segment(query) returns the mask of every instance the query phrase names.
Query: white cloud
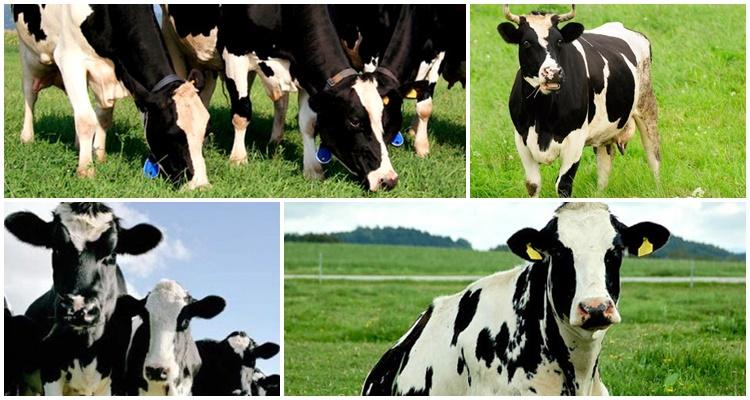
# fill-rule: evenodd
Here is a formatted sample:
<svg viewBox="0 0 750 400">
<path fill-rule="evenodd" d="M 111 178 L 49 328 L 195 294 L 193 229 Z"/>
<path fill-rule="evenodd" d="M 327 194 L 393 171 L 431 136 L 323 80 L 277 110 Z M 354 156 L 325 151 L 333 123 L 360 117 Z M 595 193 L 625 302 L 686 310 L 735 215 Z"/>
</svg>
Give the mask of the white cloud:
<svg viewBox="0 0 750 400">
<path fill-rule="evenodd" d="M 551 201 L 473 200 L 469 203 L 463 200 L 426 202 L 355 203 L 286 203 L 285 208 L 285 231 L 300 233 L 314 232 L 319 233 L 351 230 L 359 226 L 373 227 L 380 226 L 408 227 L 427 231 L 434 234 L 469 240 L 476 249 L 485 250 L 505 242 L 510 235 L 524 227 L 541 228 L 550 218 L 561 202 Z M 735 251 L 745 251 L 745 205 L 741 202 L 710 202 L 694 200 L 670 200 L 654 202 L 622 201 L 608 201 L 612 211 L 627 225 L 649 220 L 664 225 L 674 234 L 687 239 L 712 244 Z"/>
<path fill-rule="evenodd" d="M 52 287 L 52 274 L 50 250 L 22 243 L 5 229 L 4 236 L 4 279 L 5 295 L 13 307 L 14 313 L 23 313 L 30 303 Z M 145 254 L 137 256 L 118 255 L 118 264 L 122 269 L 126 279 L 130 276 L 136 276 L 142 278 L 149 277 L 156 271 L 167 266 L 173 260 L 186 260 L 191 257 L 191 253 L 181 240 L 163 229 L 164 238 L 160 245 Z M 19 211 L 32 211 L 47 222 L 52 219 L 52 210 L 60 203 L 56 202 L 22 202 L 10 201 L 5 203 L 5 215 Z M 125 227 L 131 227 L 137 224 L 150 222 L 149 216 L 138 211 L 126 203 L 109 203 Z M 128 284 L 128 291 L 134 294 L 135 288 Z"/>
</svg>

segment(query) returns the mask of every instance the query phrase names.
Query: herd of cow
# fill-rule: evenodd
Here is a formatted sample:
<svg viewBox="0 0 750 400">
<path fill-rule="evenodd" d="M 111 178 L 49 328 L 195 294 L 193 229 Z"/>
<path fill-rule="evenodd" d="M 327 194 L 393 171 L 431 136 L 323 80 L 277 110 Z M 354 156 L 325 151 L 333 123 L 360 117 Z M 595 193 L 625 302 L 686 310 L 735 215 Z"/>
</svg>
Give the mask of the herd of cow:
<svg viewBox="0 0 750 400">
<path fill-rule="evenodd" d="M 72 104 L 79 155 L 77 173 L 85 178 L 94 175 L 93 158 L 105 161 L 106 130 L 111 126 L 115 101 L 131 95 L 143 116 L 145 134 L 150 149 L 149 162 L 158 166 L 159 174 L 178 185 L 186 181 L 189 189 L 209 185 L 202 149 L 209 121 L 208 104 L 219 77 L 223 78 L 229 95 L 235 137 L 229 160 L 236 165 L 246 163 L 245 135 L 252 116 L 250 89 L 257 74 L 275 107 L 271 143 L 281 142 L 289 92 L 299 92 L 299 124 L 304 146 L 303 171 L 306 178 L 319 179 L 323 176 L 320 160 L 316 158 L 315 136 L 371 191 L 394 188 L 399 177 L 389 159 L 387 146 L 402 130 L 402 102 L 415 97 L 417 114 L 411 126 L 416 154 L 424 157 L 429 151 L 427 123 L 432 111 L 432 96 L 438 77 L 443 76 L 451 86 L 457 82 L 465 85 L 465 5 L 163 5 L 161 28 L 151 5 L 50 5 L 13 5 L 13 14 L 20 41 L 25 109 L 21 140 L 26 143 L 34 139 L 33 120 L 34 105 L 40 91 L 53 85 L 64 90 Z M 92 90 L 96 106 L 91 106 L 88 89 Z"/>
<path fill-rule="evenodd" d="M 221 341 L 207 339 L 195 341 L 191 336 L 190 323 L 193 318 L 211 319 L 223 311 L 226 301 L 218 295 L 195 299 L 175 281 L 162 280 L 141 300 L 128 295 L 124 277 L 117 263 L 118 254 L 141 255 L 155 248 L 162 239 L 162 231 L 151 225 L 143 223 L 127 229 L 109 207 L 100 203 L 61 203 L 53 212 L 53 221 L 47 222 L 30 212 L 17 212 L 5 217 L 5 228 L 22 242 L 51 250 L 53 287 L 31 304 L 23 315 L 14 315 L 5 302 L 5 394 L 40 395 L 280 395 L 280 377 L 276 374 L 266 376 L 256 365 L 257 359 L 268 359 L 279 353 L 280 345 L 270 342 L 259 344 L 242 331 L 234 331 Z"/>
</svg>

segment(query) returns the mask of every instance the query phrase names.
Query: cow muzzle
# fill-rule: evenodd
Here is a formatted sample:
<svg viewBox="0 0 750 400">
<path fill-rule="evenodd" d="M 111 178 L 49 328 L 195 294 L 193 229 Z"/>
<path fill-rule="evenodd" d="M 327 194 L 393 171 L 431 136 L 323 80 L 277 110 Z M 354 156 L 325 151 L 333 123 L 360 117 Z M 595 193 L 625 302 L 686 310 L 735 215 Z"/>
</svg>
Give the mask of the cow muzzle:
<svg viewBox="0 0 750 400">
<path fill-rule="evenodd" d="M 168 367 L 156 366 L 144 366 L 144 376 L 147 381 L 158 382 L 166 382 L 169 376 L 169 372 L 170 372 Z"/>
<path fill-rule="evenodd" d="M 382 189 L 387 191 L 393 189 L 397 185 L 398 179 L 398 175 L 395 171 L 391 169 L 392 170 L 382 171 L 378 170 L 370 172 L 367 177 L 367 181 L 369 185 L 369 191 L 375 192 L 382 188 Z"/>
<path fill-rule="evenodd" d="M 621 318 L 617 309 L 613 301 L 609 298 L 601 297 L 584 299 L 578 304 L 575 315 L 572 322 L 572 326 L 577 326 L 590 331 L 602 330 L 607 328 L 611 325 L 616 324 L 621 322 Z"/>
<path fill-rule="evenodd" d="M 547 94 L 558 91 L 561 87 L 563 80 L 564 76 L 563 71 L 560 67 L 545 67 L 540 70 L 540 75 L 539 79 L 540 85 L 540 89 L 542 93 Z"/>
<path fill-rule="evenodd" d="M 78 295 L 64 295 L 59 297 L 58 310 L 58 317 L 64 323 L 76 329 L 83 329 L 91 327 L 98 324 L 101 312 L 101 310 L 96 299 L 88 299 Z"/>
</svg>

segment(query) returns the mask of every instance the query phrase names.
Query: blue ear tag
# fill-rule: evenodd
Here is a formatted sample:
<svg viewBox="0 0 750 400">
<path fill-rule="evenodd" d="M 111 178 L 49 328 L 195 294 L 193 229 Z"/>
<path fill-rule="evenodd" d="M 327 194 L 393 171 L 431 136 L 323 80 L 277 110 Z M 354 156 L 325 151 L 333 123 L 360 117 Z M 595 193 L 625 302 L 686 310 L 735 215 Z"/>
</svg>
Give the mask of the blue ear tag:
<svg viewBox="0 0 750 400">
<path fill-rule="evenodd" d="M 316 153 L 316 160 L 322 164 L 329 164 L 332 159 L 332 154 L 330 150 L 322 145 L 320 145 Z"/>
<path fill-rule="evenodd" d="M 403 136 L 400 131 L 394 136 L 394 137 L 391 142 L 391 145 L 398 147 L 402 146 L 404 142 L 404 140 Z"/>
<path fill-rule="evenodd" d="M 144 164 L 143 168 L 143 172 L 146 177 L 150 179 L 155 179 L 159 174 L 159 165 L 156 163 L 152 162 L 150 158 L 147 158 Z"/>
</svg>

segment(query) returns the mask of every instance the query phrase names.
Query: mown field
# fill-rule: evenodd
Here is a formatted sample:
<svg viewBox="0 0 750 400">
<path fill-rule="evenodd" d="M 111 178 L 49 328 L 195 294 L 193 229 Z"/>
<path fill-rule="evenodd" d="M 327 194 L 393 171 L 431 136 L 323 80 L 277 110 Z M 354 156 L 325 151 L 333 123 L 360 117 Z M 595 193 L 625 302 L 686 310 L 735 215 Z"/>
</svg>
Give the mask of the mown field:
<svg viewBox="0 0 750 400">
<path fill-rule="evenodd" d="M 292 95 L 286 121 L 284 142 L 276 149 L 266 149 L 273 117 L 273 106 L 258 83 L 252 88 L 253 118 L 247 138 L 249 163 L 239 167 L 231 166 L 228 160 L 233 138 L 227 98 L 222 88 L 217 88 L 209 109 L 214 134 L 209 137 L 204 148 L 211 189 L 192 191 L 177 190 L 162 180 L 147 180 L 142 173 L 143 162 L 148 153 L 140 116 L 131 99 L 120 100 L 115 108 L 114 124 L 109 132 L 107 145 L 108 161 L 96 166 L 98 176 L 89 180 L 76 178 L 77 154 L 74 143 L 75 134 L 71 107 L 63 91 L 51 88 L 42 92 L 37 103 L 35 123 L 36 142 L 24 146 L 19 139 L 23 116 L 23 102 L 18 42 L 15 34 L 5 32 L 4 106 L 5 116 L 5 197 L 307 197 L 465 197 L 465 187 L 465 92 L 461 87 L 446 90 L 445 81 L 439 82 L 434 99 L 435 110 L 429 126 L 431 153 L 425 160 L 415 156 L 410 137 L 403 147 L 389 149 L 392 162 L 400 177 L 398 187 L 390 192 L 367 193 L 338 162 L 323 167 L 328 178 L 320 182 L 306 181 L 302 175 L 302 145 L 296 119 L 297 113 L 296 95 Z M 414 102 L 404 104 L 404 119 L 407 124 L 414 114 Z"/>
<path fill-rule="evenodd" d="M 305 243 L 285 243 L 285 274 L 318 274 L 318 266 L 319 254 L 323 255 L 323 274 L 376 275 L 488 275 L 498 271 L 510 269 L 525 262 L 511 252 L 496 252 L 424 247 Z M 621 272 L 623 276 L 641 277 L 646 276 L 689 276 L 692 262 L 695 276 L 745 276 L 745 264 L 741 262 L 719 262 L 627 257 L 624 260 Z"/>
<path fill-rule="evenodd" d="M 744 5 L 578 5 L 575 20 L 590 29 L 609 21 L 620 21 L 627 27 L 644 33 L 652 42 L 654 87 L 659 107 L 659 126 L 662 148 L 661 185 L 657 186 L 646 163 L 645 155 L 638 134 L 630 143 L 624 156 L 616 154 L 608 188 L 602 191 L 597 190 L 595 156 L 591 148 L 585 149 L 574 185 L 574 197 L 682 197 L 689 196 L 722 197 L 744 197 L 745 193 L 745 9 Z M 471 14 L 471 193 L 472 197 L 526 197 L 524 174 L 514 143 L 513 127 L 508 110 L 508 99 L 518 66 L 518 48 L 502 41 L 495 28 L 505 20 L 499 5 L 471 5 Z M 542 197 L 556 197 L 554 186 L 560 161 L 542 167 Z M 513 5 L 512 10 L 516 15 L 538 9 L 562 12 L 569 6 Z"/>
</svg>

